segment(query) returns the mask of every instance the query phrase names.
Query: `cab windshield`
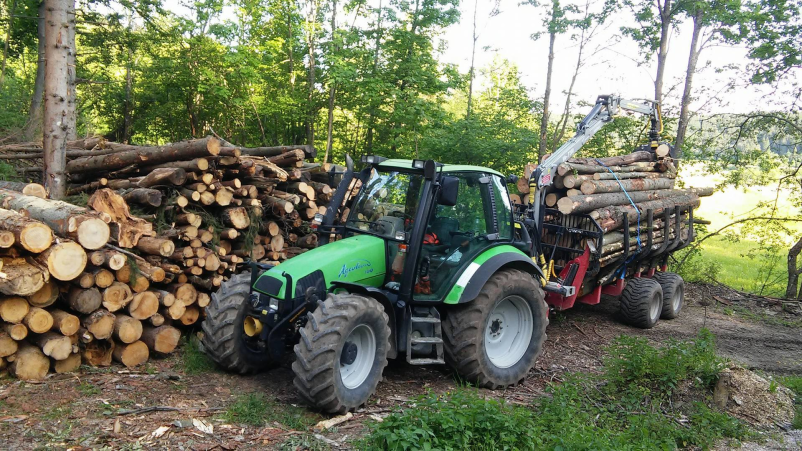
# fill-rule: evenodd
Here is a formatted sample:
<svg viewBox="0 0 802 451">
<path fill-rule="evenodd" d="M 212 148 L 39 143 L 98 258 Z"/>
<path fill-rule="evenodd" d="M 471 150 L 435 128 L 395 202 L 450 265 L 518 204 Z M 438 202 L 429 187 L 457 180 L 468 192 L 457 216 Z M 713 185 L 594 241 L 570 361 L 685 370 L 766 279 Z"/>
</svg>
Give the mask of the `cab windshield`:
<svg viewBox="0 0 802 451">
<path fill-rule="evenodd" d="M 379 171 L 373 169 L 369 178 L 355 200 L 346 223 L 347 227 L 371 234 L 399 241 L 406 241 L 414 219 L 420 200 L 423 175 L 412 173 L 393 171 Z"/>
</svg>

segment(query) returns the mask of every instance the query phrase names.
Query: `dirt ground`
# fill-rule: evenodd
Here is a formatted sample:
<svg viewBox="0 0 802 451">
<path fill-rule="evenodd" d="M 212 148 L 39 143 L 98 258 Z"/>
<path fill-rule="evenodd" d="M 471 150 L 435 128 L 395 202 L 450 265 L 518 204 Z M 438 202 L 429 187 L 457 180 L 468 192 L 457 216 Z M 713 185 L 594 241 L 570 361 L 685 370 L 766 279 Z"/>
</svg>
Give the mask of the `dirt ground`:
<svg viewBox="0 0 802 451">
<path fill-rule="evenodd" d="M 82 368 L 83 373 L 53 376 L 42 383 L 24 383 L 8 378 L 0 380 L 0 447 L 4 449 L 222 449 L 291 449 L 347 447 L 350 440 L 366 433 L 369 423 L 410 402 L 416 396 L 428 391 L 445 392 L 456 387 L 455 379 L 446 368 L 409 366 L 403 361 L 391 362 L 375 397 L 349 421 L 329 431 L 293 430 L 276 421 L 264 427 L 229 424 L 221 417 L 229 405 L 242 394 L 263 393 L 273 404 L 279 420 L 282 415 L 300 415 L 308 425 L 326 418 L 303 410 L 292 385 L 292 373 L 288 365 L 254 376 L 243 377 L 213 371 L 192 375 L 185 374 L 181 353 L 168 358 L 153 360 L 142 371 L 132 371 L 119 367 L 104 369 Z M 716 334 L 719 353 L 754 369 L 773 374 L 802 374 L 802 317 L 768 301 L 749 299 L 729 290 L 710 286 L 688 286 L 685 309 L 678 320 L 660 322 L 654 329 L 646 331 L 624 326 L 616 316 L 616 301 L 581 307 L 552 315 L 545 349 L 535 368 L 523 384 L 506 390 L 487 393 L 517 403 L 527 403 L 543 393 L 547 383 L 559 381 L 565 372 L 591 372 L 600 369 L 604 348 L 613 338 L 623 334 L 646 337 L 657 344 L 667 338 L 686 339 L 694 337 L 703 326 Z"/>
</svg>

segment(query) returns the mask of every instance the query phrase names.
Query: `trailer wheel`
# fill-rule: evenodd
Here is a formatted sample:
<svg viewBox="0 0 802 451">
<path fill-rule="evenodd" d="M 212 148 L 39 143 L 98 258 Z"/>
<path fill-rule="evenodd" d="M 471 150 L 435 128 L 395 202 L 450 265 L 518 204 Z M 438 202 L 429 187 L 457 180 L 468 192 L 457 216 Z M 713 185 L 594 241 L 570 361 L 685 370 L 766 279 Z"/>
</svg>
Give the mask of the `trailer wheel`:
<svg viewBox="0 0 802 451">
<path fill-rule="evenodd" d="M 223 283 L 217 292 L 212 293 L 210 303 L 206 308 L 206 317 L 202 325 L 203 334 L 202 343 L 206 353 L 219 365 L 229 371 L 246 374 L 265 369 L 272 363 L 267 350 L 263 343 L 249 340 L 245 334 L 243 328 L 246 312 L 249 308 L 248 299 L 250 292 L 250 271 L 235 275 Z"/>
<path fill-rule="evenodd" d="M 657 281 L 647 278 L 634 278 L 629 280 L 621 295 L 620 302 L 620 310 L 622 315 L 627 323 L 633 326 L 646 329 L 652 328 L 659 321 L 663 306 L 663 294 L 661 286 Z"/>
<path fill-rule="evenodd" d="M 366 402 L 375 391 L 387 362 L 387 356 L 390 346 L 390 336 L 389 319 L 382 305 L 374 299 L 354 294 L 330 294 L 325 301 L 319 301 L 315 311 L 307 314 L 308 321 L 300 331 L 300 340 L 295 346 L 296 361 L 291 365 L 295 375 L 294 383 L 301 397 L 312 407 L 330 413 L 343 413 L 357 408 Z"/>
<path fill-rule="evenodd" d="M 669 272 L 656 272 L 653 277 L 661 286 L 663 294 L 663 306 L 661 316 L 662 319 L 674 319 L 679 315 L 684 303 L 684 282 L 681 276 L 675 273 Z"/>
<path fill-rule="evenodd" d="M 540 354 L 546 337 L 547 310 L 542 289 L 531 275 L 522 270 L 501 270 L 491 277 L 475 300 L 469 303 L 456 306 L 447 311 L 447 317 L 443 324 L 446 362 L 462 377 L 480 387 L 495 389 L 514 385 L 524 379 Z"/>
</svg>

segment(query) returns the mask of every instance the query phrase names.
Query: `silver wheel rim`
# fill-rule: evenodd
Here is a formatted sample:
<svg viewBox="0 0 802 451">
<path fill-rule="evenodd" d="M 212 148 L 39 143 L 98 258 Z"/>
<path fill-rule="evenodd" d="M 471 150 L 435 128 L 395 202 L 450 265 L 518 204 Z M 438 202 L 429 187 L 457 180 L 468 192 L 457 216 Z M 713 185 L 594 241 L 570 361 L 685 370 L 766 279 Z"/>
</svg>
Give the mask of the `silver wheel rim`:
<svg viewBox="0 0 802 451">
<path fill-rule="evenodd" d="M 650 307 L 650 318 L 654 320 L 658 318 L 661 312 L 660 294 L 654 294 Z"/>
<path fill-rule="evenodd" d="M 529 347 L 533 333 L 533 314 L 528 302 L 519 296 L 509 296 L 496 304 L 488 319 L 485 329 L 485 348 L 487 356 L 494 365 L 499 368 L 508 368 L 519 362 Z"/>
<path fill-rule="evenodd" d="M 673 312 L 678 312 L 681 307 L 683 294 L 683 290 L 681 287 L 677 287 L 674 292 L 672 298 L 672 304 Z"/>
<path fill-rule="evenodd" d="M 351 342 L 356 348 L 356 359 L 350 364 L 345 364 L 340 361 L 340 372 L 341 380 L 344 386 L 349 389 L 353 389 L 357 388 L 365 382 L 369 375 L 373 366 L 374 359 L 376 352 L 376 341 L 375 334 L 372 328 L 365 324 L 360 324 L 352 330 L 346 339 L 346 343 Z"/>
</svg>

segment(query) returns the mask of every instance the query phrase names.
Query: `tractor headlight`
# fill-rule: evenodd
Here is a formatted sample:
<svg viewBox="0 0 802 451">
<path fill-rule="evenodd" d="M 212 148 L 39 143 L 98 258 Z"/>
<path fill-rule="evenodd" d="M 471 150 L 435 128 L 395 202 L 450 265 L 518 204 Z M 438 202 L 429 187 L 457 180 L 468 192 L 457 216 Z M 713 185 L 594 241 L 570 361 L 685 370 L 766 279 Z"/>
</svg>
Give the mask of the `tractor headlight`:
<svg viewBox="0 0 802 451">
<path fill-rule="evenodd" d="M 275 298 L 276 297 L 271 297 L 268 305 L 269 309 L 272 310 L 277 311 L 279 306 L 279 299 Z"/>
</svg>

